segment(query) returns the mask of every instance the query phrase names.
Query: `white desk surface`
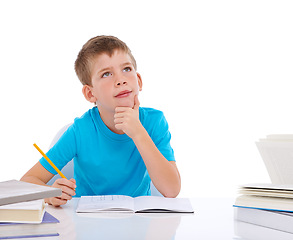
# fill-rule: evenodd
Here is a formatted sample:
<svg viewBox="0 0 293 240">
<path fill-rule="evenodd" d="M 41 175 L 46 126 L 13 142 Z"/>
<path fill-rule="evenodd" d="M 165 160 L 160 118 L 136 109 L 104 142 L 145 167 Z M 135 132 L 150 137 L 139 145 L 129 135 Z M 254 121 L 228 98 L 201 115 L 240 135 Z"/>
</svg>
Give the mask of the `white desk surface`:
<svg viewBox="0 0 293 240">
<path fill-rule="evenodd" d="M 190 199 L 195 212 L 194 214 L 162 213 L 151 214 L 151 213 L 138 214 L 120 213 L 76 213 L 75 210 L 79 199 L 75 198 L 62 207 L 58 207 L 46 206 L 46 210 L 54 216 L 59 219 L 58 230 L 60 236 L 56 238 L 43 238 L 46 240 L 64 239 L 68 240 L 75 239 L 83 239 L 87 240 L 94 239 L 140 240 L 138 239 L 151 240 L 178 240 L 201 239 L 243 239 L 293 239 L 291 235 L 287 235 L 282 232 L 249 224 L 234 221 L 234 211 L 233 204 L 235 199 L 231 198 L 198 198 Z"/>
</svg>

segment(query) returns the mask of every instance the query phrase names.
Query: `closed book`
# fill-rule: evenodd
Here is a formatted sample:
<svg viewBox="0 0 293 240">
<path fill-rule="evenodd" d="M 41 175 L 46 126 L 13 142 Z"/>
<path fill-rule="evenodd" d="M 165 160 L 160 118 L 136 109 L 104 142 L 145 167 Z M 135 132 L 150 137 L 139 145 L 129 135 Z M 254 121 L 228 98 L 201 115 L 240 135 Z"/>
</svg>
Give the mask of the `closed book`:
<svg viewBox="0 0 293 240">
<path fill-rule="evenodd" d="M 44 201 L 42 198 L 41 200 L 37 200 L 25 202 L 11 204 L 0 206 L 0 222 L 7 222 L 26 223 L 39 223 L 42 221 L 45 210 L 45 206 Z"/>
<path fill-rule="evenodd" d="M 41 234 L 33 235 L 17 236 L 12 236 L 4 237 L 0 237 L 0 239 L 26 239 L 31 240 L 32 238 L 36 238 L 52 240 L 59 240 L 59 235 L 58 233 L 56 234 Z M 52 238 L 55 237 L 57 238 Z"/>
<path fill-rule="evenodd" d="M 56 188 L 34 184 L 21 181 L 14 180 L 10 180 L 8 181 L 0 182 L 0 206 L 2 205 L 15 203 L 34 200 L 60 196 L 62 194 L 62 190 L 58 188 Z"/>
<path fill-rule="evenodd" d="M 281 231 L 274 229 L 253 224 L 245 222 L 239 221 L 234 221 L 234 232 L 236 236 L 240 237 L 241 238 L 236 238 L 234 239 L 249 240 L 264 240 L 262 239 L 269 240 L 292 240 L 293 238 L 293 234 L 287 232 Z"/>
<path fill-rule="evenodd" d="M 247 184 L 242 186 L 241 187 L 239 192 L 241 195 L 236 198 L 235 205 L 237 207 L 244 207 L 260 209 L 268 210 L 285 211 L 293 212 L 293 185 L 287 185 L 265 184 Z"/>
<path fill-rule="evenodd" d="M 235 220 L 236 220 L 261 226 L 273 229 L 290 233 L 293 233 L 293 212 L 274 211 L 255 209 L 249 208 L 235 207 L 234 212 L 234 216 Z M 293 234 L 292 237 L 293 239 Z"/>
<path fill-rule="evenodd" d="M 0 223 L 0 239 L 19 238 L 27 238 L 40 237 L 53 236 L 57 236 L 59 235 L 57 231 L 57 223 L 59 223 L 59 220 L 47 212 L 45 212 L 41 223 L 34 224 L 32 223 Z"/>
<path fill-rule="evenodd" d="M 242 195 L 238 197 L 237 196 L 234 206 L 237 207 L 245 207 L 257 209 L 269 210 L 282 211 L 293 212 L 293 199 L 287 198 L 270 197 L 254 196 L 250 196 Z"/>
</svg>

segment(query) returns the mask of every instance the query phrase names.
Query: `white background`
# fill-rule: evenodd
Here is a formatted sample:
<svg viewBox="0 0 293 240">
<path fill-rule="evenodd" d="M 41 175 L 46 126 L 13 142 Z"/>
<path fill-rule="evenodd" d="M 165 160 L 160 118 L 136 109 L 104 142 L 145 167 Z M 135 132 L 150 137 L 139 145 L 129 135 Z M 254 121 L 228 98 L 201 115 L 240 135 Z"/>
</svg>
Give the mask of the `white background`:
<svg viewBox="0 0 293 240">
<path fill-rule="evenodd" d="M 261 158 L 255 145 L 255 141 L 271 133 L 293 133 L 292 115 L 293 45 L 293 5 L 291 1 L 187 1 L 183 0 L 179 1 L 86 1 L 27 1 L 0 1 L 0 67 L 1 87 L 0 91 L 1 107 L 0 130 L 1 144 L 0 181 L 19 178 L 40 159 L 40 155 L 33 146 L 35 142 L 46 151 L 55 134 L 60 128 L 92 107 L 82 96 L 80 83 L 75 74 L 73 66 L 79 50 L 88 39 L 97 35 L 114 35 L 127 43 L 138 63 L 138 71 L 142 76 L 144 85 L 140 97 L 141 106 L 157 108 L 163 111 L 169 123 L 172 136 L 172 142 L 182 179 L 181 197 L 214 196 L 236 196 L 238 184 L 254 182 L 268 182 L 269 178 Z"/>
</svg>

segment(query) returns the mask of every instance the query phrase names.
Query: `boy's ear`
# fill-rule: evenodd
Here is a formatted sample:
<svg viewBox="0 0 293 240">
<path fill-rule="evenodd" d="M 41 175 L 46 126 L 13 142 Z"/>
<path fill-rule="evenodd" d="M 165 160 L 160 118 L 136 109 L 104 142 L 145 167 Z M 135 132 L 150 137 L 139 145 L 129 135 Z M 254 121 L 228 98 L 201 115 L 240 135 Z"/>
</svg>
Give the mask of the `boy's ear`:
<svg viewBox="0 0 293 240">
<path fill-rule="evenodd" d="M 84 85 L 82 89 L 82 92 L 87 101 L 91 102 L 92 103 L 96 103 L 97 99 L 93 94 L 92 91 L 92 87 L 91 87 L 88 85 Z"/>
<path fill-rule="evenodd" d="M 138 83 L 139 87 L 139 91 L 142 91 L 142 85 L 143 87 L 141 75 L 138 73 L 137 74 Z"/>
</svg>

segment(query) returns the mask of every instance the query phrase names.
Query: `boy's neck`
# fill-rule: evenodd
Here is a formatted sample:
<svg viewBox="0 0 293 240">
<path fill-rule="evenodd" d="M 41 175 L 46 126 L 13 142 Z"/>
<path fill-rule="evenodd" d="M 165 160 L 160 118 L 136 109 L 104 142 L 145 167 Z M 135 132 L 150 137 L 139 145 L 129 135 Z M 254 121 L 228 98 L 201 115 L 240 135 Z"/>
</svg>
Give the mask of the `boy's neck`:
<svg viewBox="0 0 293 240">
<path fill-rule="evenodd" d="M 111 113 L 113 112 L 102 111 L 97 105 L 97 107 L 99 111 L 100 116 L 105 125 L 113 132 L 117 134 L 123 134 L 125 133 L 121 130 L 116 129 L 114 121 L 114 116 L 115 112 Z"/>
</svg>

